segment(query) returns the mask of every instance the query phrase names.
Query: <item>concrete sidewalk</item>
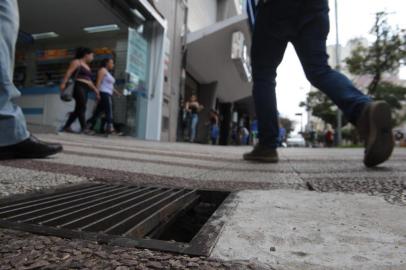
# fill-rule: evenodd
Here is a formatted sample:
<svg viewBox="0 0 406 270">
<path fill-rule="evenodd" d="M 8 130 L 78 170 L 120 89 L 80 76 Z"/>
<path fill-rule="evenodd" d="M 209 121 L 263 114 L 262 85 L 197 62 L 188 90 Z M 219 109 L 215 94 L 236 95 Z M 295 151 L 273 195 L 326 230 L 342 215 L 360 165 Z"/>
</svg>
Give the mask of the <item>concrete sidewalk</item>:
<svg viewBox="0 0 406 270">
<path fill-rule="evenodd" d="M 318 193 L 303 191 L 279 190 L 275 191 L 243 191 L 238 194 L 239 203 L 234 213 L 226 218 L 226 226 L 211 257 L 227 260 L 256 260 L 282 270 L 298 269 L 302 270 L 351 269 L 367 270 L 394 269 L 402 270 L 406 268 L 406 212 L 404 206 L 390 205 L 381 198 L 362 194 Z"/>
<path fill-rule="evenodd" d="M 406 149 L 397 149 L 391 161 L 376 169 L 366 169 L 362 163 L 362 149 L 280 149 L 281 162 L 277 164 L 256 164 L 244 162 L 240 156 L 251 148 L 148 142 L 119 137 L 107 138 L 61 134 L 57 135 L 42 135 L 41 139 L 64 143 L 65 152 L 47 160 L 0 161 L 0 196 L 6 196 L 63 184 L 94 181 L 113 183 L 130 183 L 145 185 L 224 190 L 236 191 L 238 204 L 230 216 L 224 217 L 226 225 L 212 254 L 212 258 L 227 261 L 248 261 L 259 267 L 281 269 L 406 269 L 406 207 Z"/>
</svg>

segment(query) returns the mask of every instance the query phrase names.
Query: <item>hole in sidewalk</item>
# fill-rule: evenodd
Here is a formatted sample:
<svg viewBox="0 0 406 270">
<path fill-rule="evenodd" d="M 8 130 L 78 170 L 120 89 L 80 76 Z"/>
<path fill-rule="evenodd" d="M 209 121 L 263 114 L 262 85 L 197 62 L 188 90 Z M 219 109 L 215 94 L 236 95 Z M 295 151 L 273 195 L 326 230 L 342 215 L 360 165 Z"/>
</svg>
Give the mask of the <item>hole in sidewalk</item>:
<svg viewBox="0 0 406 270">
<path fill-rule="evenodd" d="M 188 210 L 183 212 L 177 218 L 173 220 L 171 224 L 163 224 L 164 226 L 161 231 L 158 227 L 155 234 L 151 233 L 150 238 L 168 241 L 172 241 L 189 243 L 193 238 L 201 229 L 230 193 L 226 192 L 208 191 L 198 191 L 201 199 L 196 204 L 191 206 Z"/>
<path fill-rule="evenodd" d="M 234 207 L 233 197 L 230 192 L 149 187 L 97 184 L 89 184 L 49 191 L 42 194 L 20 196 L 0 201 L 0 227 L 68 238 L 76 238 L 114 245 L 152 249 L 199 256 L 208 256 L 216 242 L 224 222 L 224 216 Z"/>
</svg>

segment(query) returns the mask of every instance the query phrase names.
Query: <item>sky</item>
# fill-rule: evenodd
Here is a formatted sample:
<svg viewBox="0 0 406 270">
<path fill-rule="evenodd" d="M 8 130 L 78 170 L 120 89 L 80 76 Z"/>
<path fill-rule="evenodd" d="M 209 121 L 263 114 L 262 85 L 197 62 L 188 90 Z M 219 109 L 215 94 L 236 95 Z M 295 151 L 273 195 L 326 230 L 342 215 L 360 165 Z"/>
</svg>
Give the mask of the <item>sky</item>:
<svg viewBox="0 0 406 270">
<path fill-rule="evenodd" d="M 373 38 L 369 33 L 374 23 L 376 12 L 383 11 L 391 13 L 389 21 L 391 25 L 397 25 L 402 28 L 406 28 L 406 0 L 338 0 L 339 36 L 340 42 L 343 46 L 351 39 L 359 37 L 365 37 L 373 42 Z M 293 120 L 297 121 L 296 131 L 300 131 L 300 124 L 301 120 L 300 116 L 296 116 L 297 112 L 307 115 L 303 108 L 298 107 L 300 102 L 306 100 L 306 93 L 310 90 L 310 86 L 305 77 L 299 61 L 294 51 L 293 47 L 289 45 L 281 65 L 278 70 L 277 85 L 278 108 L 281 114 Z M 336 41 L 334 36 L 336 35 L 334 9 L 334 0 L 329 0 L 331 12 L 330 10 L 331 31 L 327 41 L 328 45 L 334 45 Z M 406 70 L 401 71 L 401 78 L 406 79 Z M 303 117 L 304 125 L 307 121 L 307 116 Z"/>
</svg>

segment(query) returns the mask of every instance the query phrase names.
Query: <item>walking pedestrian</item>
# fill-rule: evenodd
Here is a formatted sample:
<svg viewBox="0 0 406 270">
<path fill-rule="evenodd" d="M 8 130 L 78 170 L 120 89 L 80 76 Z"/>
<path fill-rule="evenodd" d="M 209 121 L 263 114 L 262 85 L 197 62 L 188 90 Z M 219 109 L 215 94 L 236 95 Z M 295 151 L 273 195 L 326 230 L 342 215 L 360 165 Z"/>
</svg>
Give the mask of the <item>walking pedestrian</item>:
<svg viewBox="0 0 406 270">
<path fill-rule="evenodd" d="M 251 126 L 252 142 L 255 146 L 258 142 L 258 122 L 256 118 L 252 121 Z"/>
<path fill-rule="evenodd" d="M 71 126 L 76 119 L 78 119 L 81 127 L 81 131 L 84 132 L 86 128 L 86 109 L 88 94 L 91 91 L 95 92 L 97 100 L 100 100 L 100 95 L 99 91 L 92 81 L 92 72 L 90 66 L 91 63 L 94 59 L 94 54 L 91 49 L 87 48 L 80 47 L 76 51 L 75 59 L 71 62 L 69 67 L 66 73 L 60 86 L 61 91 L 65 91 L 69 78 L 74 77 L 75 79 L 75 84 L 73 93 L 73 97 L 75 101 L 75 110 L 70 114 L 68 119 L 63 128 L 64 132 L 73 132 Z"/>
<path fill-rule="evenodd" d="M 241 136 L 241 142 L 240 140 L 241 145 L 249 145 L 250 133 L 247 127 L 245 126 L 244 126 L 240 128 Z"/>
<path fill-rule="evenodd" d="M 197 134 L 197 127 L 199 120 L 199 112 L 204 108 L 199 102 L 196 95 L 192 95 L 189 100 L 186 104 L 186 110 L 189 114 L 190 115 L 189 138 L 190 142 L 195 142 L 195 141 Z"/>
<path fill-rule="evenodd" d="M 115 87 L 115 83 L 116 81 L 114 77 L 111 73 L 114 68 L 114 59 L 104 59 L 98 72 L 96 86 L 98 90 L 99 88 L 101 98 L 93 115 L 88 121 L 89 125 L 88 129 L 92 130 L 101 114 L 104 113 L 106 117 L 106 125 L 105 130 L 108 135 L 114 132 L 113 121 L 113 113 L 112 98 L 113 94 L 119 94 Z"/>
<path fill-rule="evenodd" d="M 19 26 L 19 13 L 17 0 L 1 0 L 0 5 L 0 97 L 0 159 L 31 158 L 43 158 L 57 153 L 63 150 L 61 144 L 52 144 L 40 141 L 27 131 L 26 121 L 21 108 L 14 104 L 13 100 L 21 95 L 13 83 L 13 71 L 15 51 L 15 47 L 17 39 Z"/>
<path fill-rule="evenodd" d="M 220 130 L 219 127 L 219 116 L 216 110 L 212 109 L 210 112 L 209 124 L 210 132 L 210 140 L 212 144 L 212 145 L 216 145 L 218 140 Z"/>
<path fill-rule="evenodd" d="M 328 127 L 327 131 L 325 133 L 325 143 L 326 147 L 330 147 L 329 148 L 333 147 L 334 143 L 334 133 L 331 127 Z"/>
<path fill-rule="evenodd" d="M 301 62 L 307 78 L 314 86 L 324 92 L 339 107 L 350 122 L 356 126 L 366 146 L 364 164 L 370 168 L 384 162 L 390 157 L 394 147 L 394 142 L 392 132 L 391 110 L 388 104 L 382 101 L 373 101 L 354 86 L 348 78 L 331 68 L 328 64 L 328 56 L 326 52 L 326 41 L 329 31 L 329 8 L 327 0 L 261 0 L 258 4 L 255 16 L 249 15 L 253 26 L 253 41 L 251 54 L 253 75 L 253 94 L 259 126 L 259 142 L 251 152 L 244 155 L 245 160 L 264 162 L 278 162 L 277 144 L 278 132 L 278 122 L 277 105 L 275 92 L 276 82 L 276 70 L 281 62 L 288 43 L 292 43 Z"/>
</svg>

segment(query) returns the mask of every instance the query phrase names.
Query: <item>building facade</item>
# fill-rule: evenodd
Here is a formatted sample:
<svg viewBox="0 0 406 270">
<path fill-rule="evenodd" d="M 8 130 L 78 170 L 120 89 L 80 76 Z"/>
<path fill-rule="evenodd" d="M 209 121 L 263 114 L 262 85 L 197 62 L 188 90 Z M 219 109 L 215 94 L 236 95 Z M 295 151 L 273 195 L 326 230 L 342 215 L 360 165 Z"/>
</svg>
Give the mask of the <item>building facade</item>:
<svg viewBox="0 0 406 270">
<path fill-rule="evenodd" d="M 241 0 L 119 0 L 115 1 L 101 0 L 56 0 L 20 0 L 21 31 L 16 62 L 15 81 L 22 93 L 22 97 L 18 101 L 26 114 L 28 123 L 60 129 L 75 103 L 63 103 L 59 98 L 59 83 L 73 56 L 74 49 L 80 46 L 89 47 L 95 51 L 96 59 L 92 67 L 95 74 L 101 60 L 107 57 L 114 57 L 116 64 L 114 74 L 117 80 L 117 87 L 125 96 L 114 98 L 114 116 L 116 124 L 124 130 L 126 134 L 140 139 L 170 141 L 176 141 L 179 137 L 180 114 L 182 102 L 193 94 L 197 94 L 207 110 L 211 108 L 219 108 L 218 103 L 233 103 L 250 95 L 249 71 L 245 70 L 249 59 L 244 58 L 250 44 L 250 34 L 241 7 Z M 95 105 L 95 99 L 90 95 L 87 115 L 90 116 Z M 205 118 L 208 111 L 203 111 L 199 128 L 203 134 Z M 233 46 L 233 33 L 239 33 L 238 38 Z M 233 48 L 237 53 L 236 59 L 232 59 Z"/>
</svg>

